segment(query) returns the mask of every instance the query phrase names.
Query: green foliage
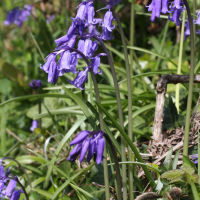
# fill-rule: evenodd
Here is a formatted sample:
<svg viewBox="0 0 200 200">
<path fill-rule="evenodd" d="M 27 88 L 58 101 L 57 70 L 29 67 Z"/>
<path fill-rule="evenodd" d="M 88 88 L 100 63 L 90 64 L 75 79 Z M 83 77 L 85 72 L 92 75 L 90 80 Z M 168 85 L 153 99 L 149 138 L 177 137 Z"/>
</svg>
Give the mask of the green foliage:
<svg viewBox="0 0 200 200">
<path fill-rule="evenodd" d="M 31 185 L 23 172 L 14 161 L 6 161 L 3 165 L 11 168 L 11 173 L 17 175 L 28 193 L 30 200 L 45 199 L 71 200 L 82 199 L 105 199 L 104 174 L 102 165 L 96 165 L 94 161 L 87 163 L 85 159 L 82 165 L 78 160 L 73 163 L 66 161 L 72 148 L 69 144 L 78 132 L 85 130 L 99 130 L 99 107 L 103 110 L 104 130 L 111 139 L 115 147 L 119 162 L 122 157 L 120 135 L 124 136 L 127 142 L 134 152 L 132 157 L 137 160 L 120 163 L 120 169 L 122 165 L 134 165 L 134 172 L 135 180 L 134 191 L 142 191 L 148 184 L 147 178 L 151 178 L 150 170 L 156 173 L 155 180 L 151 180 L 152 187 L 163 195 L 174 186 L 180 186 L 184 194 L 193 198 L 191 180 L 200 194 L 196 165 L 187 157 L 183 156 L 183 166 L 178 166 L 178 158 L 180 150 L 176 152 L 175 159 L 171 159 L 173 152 L 172 147 L 161 166 L 151 163 L 150 157 L 144 157 L 144 164 L 139 153 L 147 154 L 147 144 L 152 135 L 152 128 L 156 102 L 156 83 L 163 74 L 176 74 L 177 70 L 179 50 L 178 33 L 174 24 L 169 23 L 169 28 L 165 29 L 166 15 L 151 24 L 149 14 L 145 13 L 145 6 L 138 1 L 135 5 L 135 23 L 134 46 L 130 42 L 130 1 L 123 1 L 114 8 L 120 18 L 125 35 L 128 51 L 133 51 L 133 62 L 131 78 L 132 89 L 131 93 L 132 101 L 132 134 L 138 144 L 143 144 L 138 146 L 127 138 L 129 121 L 128 114 L 128 100 L 127 75 L 125 67 L 125 58 L 120 35 L 117 28 L 113 33 L 114 40 L 104 42 L 111 55 L 117 76 L 123 112 L 124 124 L 124 129 L 120 128 L 119 123 L 118 110 L 116 98 L 116 93 L 109 64 L 106 57 L 102 57 L 100 67 L 103 73 L 96 76 L 101 100 L 101 105 L 94 103 L 96 99 L 93 85 L 86 83 L 86 88 L 83 95 L 80 90 L 69 84 L 66 79 L 74 79 L 76 75 L 68 74 L 58 78 L 58 84 L 54 86 L 47 82 L 47 74 L 40 69 L 40 64 L 44 64 L 45 58 L 56 46 L 54 40 L 65 35 L 71 21 L 71 16 L 75 16 L 75 9 L 79 2 L 75 1 L 47 0 L 41 2 L 28 0 L 20 1 L 1 0 L 0 5 L 0 109 L 0 131 L 1 135 L 0 158 L 8 156 L 16 159 L 28 173 Z M 180 115 L 174 104 L 176 85 L 168 85 L 167 94 L 171 96 L 165 99 L 163 129 L 174 129 L 185 125 L 185 113 L 186 109 L 188 84 L 181 84 L 180 103 Z M 21 7 L 30 3 L 34 4 L 35 9 L 28 21 L 24 22 L 21 28 L 15 25 L 7 26 L 3 25 L 7 11 L 17 6 Z M 190 42 L 188 38 L 183 45 L 183 54 L 181 70 L 181 74 L 189 74 L 190 57 Z M 109 166 L 110 196 L 114 199 L 117 192 L 115 173 L 115 167 L 113 163 L 112 174 Z M 37 93 L 28 85 L 33 79 L 40 79 L 42 83 L 42 89 Z M 196 35 L 196 61 L 195 74 L 199 74 L 199 37 Z M 31 122 L 36 119 L 42 121 L 42 128 L 36 128 L 32 133 L 30 130 Z M 146 177 L 138 178 L 137 174 L 140 164 L 146 171 Z M 193 108 L 199 96 L 199 89 L 194 85 L 193 102 Z M 87 65 L 80 58 L 77 67 L 80 71 Z M 47 25 L 46 17 L 53 14 L 57 16 Z M 45 149 L 44 144 L 50 136 L 54 138 Z M 95 7 L 99 10 L 102 6 L 101 2 L 94 1 Z M 102 18 L 105 10 L 96 13 L 95 17 Z M 39 105 L 38 96 L 42 102 L 41 113 L 39 113 Z M 111 164 L 113 157 L 108 154 L 107 159 Z M 97 53 L 103 52 L 102 48 L 99 46 Z M 26 199 L 22 193 L 20 200 Z M 45 150 L 48 160 L 43 154 Z M 199 9 L 199 2 L 195 10 Z M 60 133 L 59 137 L 53 136 Z M 129 61 L 132 59 L 129 53 Z"/>
</svg>

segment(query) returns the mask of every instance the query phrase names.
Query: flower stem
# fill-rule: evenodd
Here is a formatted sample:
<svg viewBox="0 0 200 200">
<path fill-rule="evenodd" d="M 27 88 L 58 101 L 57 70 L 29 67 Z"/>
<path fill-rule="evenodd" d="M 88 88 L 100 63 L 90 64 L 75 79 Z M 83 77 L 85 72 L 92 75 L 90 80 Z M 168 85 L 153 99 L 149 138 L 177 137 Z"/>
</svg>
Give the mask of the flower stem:
<svg viewBox="0 0 200 200">
<path fill-rule="evenodd" d="M 180 41 L 179 56 L 178 65 L 177 74 L 181 74 L 182 57 L 183 51 L 184 34 L 185 21 L 186 13 L 186 12 L 184 9 L 183 16 L 182 24 L 181 33 Z M 179 105 L 180 93 L 179 89 L 180 91 L 180 84 L 179 82 L 176 86 L 176 107 L 179 114 Z"/>
<path fill-rule="evenodd" d="M 90 69 L 90 71 L 94 87 L 95 91 L 96 99 L 99 104 L 101 104 L 101 102 L 98 87 L 95 75 L 92 69 L 91 70 L 91 65 L 89 61 L 85 55 L 81 52 L 78 50 L 74 48 L 69 48 L 72 50 L 76 52 L 82 56 L 82 57 L 85 61 Z M 104 175 L 105 190 L 106 200 L 109 200 L 110 198 L 109 185 L 108 172 L 107 161 L 107 157 L 106 144 L 104 150 L 104 155 L 105 159 L 103 159 Z M 104 126 L 103 115 L 101 109 L 99 109 L 99 116 L 100 128 L 103 132 L 104 130 Z"/>
<path fill-rule="evenodd" d="M 190 121 L 191 109 L 192 103 L 193 85 L 194 76 L 195 58 L 195 53 L 194 49 L 195 45 L 194 36 L 193 25 L 192 18 L 189 6 L 187 2 L 187 0 L 183 0 L 186 7 L 187 12 L 188 16 L 190 32 L 190 37 L 191 43 L 190 41 L 191 49 L 191 53 L 190 70 L 189 88 L 188 95 L 187 107 L 186 116 L 186 120 L 185 129 L 184 138 L 183 155 L 188 156 L 188 147 L 189 137 Z"/>
<path fill-rule="evenodd" d="M 110 146 L 112 153 L 115 165 L 116 174 L 117 178 L 117 186 L 118 196 L 118 200 L 122 200 L 122 193 L 121 191 L 122 185 L 121 181 L 120 170 L 118 161 L 117 154 L 115 150 L 114 145 L 113 145 L 111 140 L 107 134 L 104 134 L 104 136 L 106 139 L 106 140 Z"/>
<path fill-rule="evenodd" d="M 93 36 L 100 44 L 104 50 L 107 55 L 108 60 L 110 67 L 113 79 L 116 93 L 117 103 L 118 107 L 119 123 L 122 128 L 123 129 L 124 129 L 124 125 L 123 116 L 122 108 L 120 96 L 119 87 L 115 71 L 111 56 L 110 56 L 109 52 L 104 44 L 102 40 L 95 36 Z M 126 164 L 122 165 L 122 176 L 123 194 L 123 199 L 127 199 L 127 186 L 126 181 L 127 183 L 126 176 Z M 123 137 L 121 135 L 121 151 L 122 161 L 126 161 L 126 156 L 125 147 L 126 143 Z M 131 109 L 132 111 L 132 106 Z"/>
<path fill-rule="evenodd" d="M 6 106 L 2 108 L 1 109 L 1 149 L 3 156 L 6 152 L 6 142 L 7 144 L 6 139 Z M 1 99 L 3 103 L 4 99 L 3 95 L 2 94 L 2 98 Z"/>
<path fill-rule="evenodd" d="M 135 0 L 132 0 L 131 5 L 131 13 L 130 36 L 130 46 L 134 46 L 134 42 L 135 26 L 135 15 L 134 10 L 135 4 Z M 129 199 L 132 200 L 134 199 L 134 193 L 131 191 L 134 191 L 133 180 L 134 166 L 130 164 L 129 166 L 128 164 L 128 168 L 129 186 Z M 130 76 L 132 76 L 134 75 L 133 68 L 133 56 L 134 50 L 130 50 Z M 133 161 L 133 157 L 131 148 L 129 146 L 128 148 L 128 161 Z M 132 141 L 133 141 L 133 136 L 132 131 L 129 131 L 129 136 Z M 133 93 L 134 87 L 132 82 L 132 87 L 131 94 Z M 136 141 L 136 137 L 134 137 L 134 141 Z M 121 29 L 120 32 L 121 34 Z M 128 76 L 127 79 L 128 81 Z M 121 35 L 122 37 L 122 34 Z M 144 83 L 144 80 L 143 81 Z M 132 102 L 131 103 L 132 105 Z M 130 121 L 129 122 L 130 124 Z"/>
<path fill-rule="evenodd" d="M 121 23 L 118 16 L 112 8 L 113 15 L 116 20 L 119 27 L 120 32 L 123 46 L 125 60 L 126 72 L 127 80 L 128 98 L 128 135 L 131 141 L 133 142 L 132 122 L 133 121 L 132 116 L 132 96 L 131 79 L 131 73 L 128 56 L 128 53 L 127 49 L 126 44 L 124 33 L 122 28 Z M 130 198 L 128 199 L 133 199 L 133 170 L 133 165 L 129 165 L 128 168 L 129 187 L 129 192 Z M 130 147 L 129 148 L 129 161 L 132 161 L 132 151 Z"/>
</svg>

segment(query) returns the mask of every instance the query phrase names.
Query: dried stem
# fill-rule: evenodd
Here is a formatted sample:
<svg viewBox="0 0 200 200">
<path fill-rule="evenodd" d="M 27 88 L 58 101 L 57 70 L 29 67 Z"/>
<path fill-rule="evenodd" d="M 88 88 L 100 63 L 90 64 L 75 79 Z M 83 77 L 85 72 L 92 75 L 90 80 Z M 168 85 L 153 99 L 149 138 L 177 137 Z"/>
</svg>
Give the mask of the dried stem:
<svg viewBox="0 0 200 200">
<path fill-rule="evenodd" d="M 189 75 L 165 75 L 161 77 L 157 84 L 156 91 L 157 91 L 156 102 L 156 107 L 154 120 L 153 129 L 153 139 L 157 142 L 161 140 L 162 140 L 162 130 L 163 112 L 164 108 L 165 96 L 167 89 L 167 84 L 172 83 L 172 84 L 183 83 L 188 83 L 189 81 Z M 200 75 L 196 75 L 194 78 L 193 82 L 196 83 L 200 83 Z"/>
</svg>

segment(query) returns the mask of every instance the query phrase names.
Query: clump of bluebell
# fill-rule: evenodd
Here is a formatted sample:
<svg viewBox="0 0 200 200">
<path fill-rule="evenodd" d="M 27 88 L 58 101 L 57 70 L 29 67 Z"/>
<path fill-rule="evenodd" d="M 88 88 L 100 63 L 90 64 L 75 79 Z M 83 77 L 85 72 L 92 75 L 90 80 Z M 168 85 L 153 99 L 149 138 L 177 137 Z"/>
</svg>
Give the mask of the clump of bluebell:
<svg viewBox="0 0 200 200">
<path fill-rule="evenodd" d="M 176 25 L 179 25 L 180 21 L 180 16 L 182 11 L 183 12 L 185 8 L 183 6 L 184 4 L 180 1 L 182 0 L 174 0 L 173 2 L 169 2 L 169 0 L 152 0 L 151 4 L 148 7 L 148 11 L 152 11 L 151 20 L 152 21 L 154 21 L 156 17 L 160 17 L 160 13 L 166 14 L 167 12 L 169 15 L 169 20 L 175 22 Z"/>
<path fill-rule="evenodd" d="M 7 197 L 11 199 L 9 200 L 19 200 L 21 193 L 23 193 L 23 190 L 21 189 L 16 189 L 17 185 L 18 179 L 16 176 L 10 175 L 10 172 L 9 167 L 5 173 L 5 169 L 4 168 L 1 164 L 0 166 L 0 199 Z"/>
<path fill-rule="evenodd" d="M 21 9 L 18 7 L 15 8 L 10 11 L 7 12 L 7 16 L 5 22 L 4 20 L 4 25 L 8 25 L 7 26 L 13 23 L 19 26 L 20 28 L 22 24 L 25 21 L 27 21 L 29 16 L 31 15 L 32 5 L 24 5 L 22 9 Z"/>
<path fill-rule="evenodd" d="M 181 17 L 181 13 L 185 10 L 184 3 L 179 0 L 170 1 L 169 3 L 169 0 L 152 0 L 152 2 L 147 6 L 145 7 L 148 7 L 148 11 L 152 11 L 151 20 L 152 21 L 154 21 L 157 16 L 159 18 L 161 13 L 166 14 L 168 13 L 168 18 L 169 20 L 174 22 L 177 26 L 179 26 L 181 21 L 182 21 Z M 185 28 L 184 40 L 186 40 L 187 36 L 191 35 L 190 34 L 189 23 L 188 19 L 185 24 Z M 200 12 L 198 12 L 197 15 L 197 20 L 193 20 L 193 23 L 197 25 L 200 25 Z M 200 35 L 200 30 L 196 30 L 196 33 Z"/>
<path fill-rule="evenodd" d="M 87 158 L 87 160 L 89 163 L 95 153 L 96 157 L 96 160 L 97 164 L 103 163 L 102 162 L 103 158 L 103 154 L 105 145 L 105 140 L 103 137 L 104 132 L 102 131 L 90 131 L 87 130 L 80 132 L 76 138 L 70 143 L 70 146 L 75 145 L 76 145 L 73 150 L 69 153 L 69 157 L 66 159 L 72 162 L 76 160 L 79 155 L 80 155 L 80 159 L 79 157 L 80 162 L 82 162 L 88 151 Z"/>
<path fill-rule="evenodd" d="M 67 34 L 55 40 L 57 46 L 54 52 L 48 55 L 46 63 L 42 66 L 39 67 L 44 70 L 48 75 L 48 82 L 51 82 L 52 84 L 56 84 L 58 77 L 63 75 L 65 73 L 71 72 L 78 75 L 73 81 L 66 80 L 71 84 L 80 89 L 83 90 L 85 89 L 84 84 L 87 79 L 89 70 L 93 70 L 94 74 L 100 74 L 103 72 L 99 70 L 100 60 L 100 56 L 106 56 L 106 54 L 102 53 L 94 55 L 98 47 L 98 43 L 92 38 L 97 37 L 102 40 L 109 40 L 113 39 L 112 32 L 115 27 L 112 23 L 114 19 L 110 7 L 117 2 L 111 0 L 110 5 L 104 8 L 110 9 L 105 13 L 104 20 L 95 17 L 95 12 L 94 8 L 93 1 L 86 1 L 79 4 L 77 14 L 75 18 L 72 18 L 72 23 L 68 30 Z M 79 72 L 76 68 L 79 59 L 84 59 L 80 54 L 80 52 L 84 54 L 85 58 L 90 61 L 90 65 L 85 67 L 83 71 Z M 77 40 L 79 40 L 77 44 L 78 45 L 77 52 L 73 49 L 75 45 Z M 97 30 L 97 26 L 102 27 L 102 34 Z M 117 3 L 120 1 L 118 0 Z"/>
</svg>

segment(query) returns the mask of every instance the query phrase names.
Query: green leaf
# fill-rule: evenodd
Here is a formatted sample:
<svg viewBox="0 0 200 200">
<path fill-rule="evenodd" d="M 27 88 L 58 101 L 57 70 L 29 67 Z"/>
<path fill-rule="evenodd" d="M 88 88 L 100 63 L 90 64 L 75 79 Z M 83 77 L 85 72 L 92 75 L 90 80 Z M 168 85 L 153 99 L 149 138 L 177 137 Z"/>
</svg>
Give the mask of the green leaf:
<svg viewBox="0 0 200 200">
<path fill-rule="evenodd" d="M 47 197 L 47 198 L 51 199 L 52 195 L 52 193 L 50 193 L 44 190 L 37 188 L 33 188 L 33 192 L 34 191 L 38 193 L 43 196 Z"/>
<path fill-rule="evenodd" d="M 182 170 L 177 169 L 175 170 L 171 170 L 166 172 L 161 175 L 161 179 L 162 178 L 173 179 L 171 180 L 175 179 L 180 178 L 186 173 Z"/>
<path fill-rule="evenodd" d="M 165 129 L 169 130 L 172 129 L 177 128 L 181 126 L 184 126 L 185 124 L 185 116 L 179 115 L 175 106 L 173 102 L 171 97 L 167 98 L 166 97 L 165 102 L 163 116 L 163 123 L 162 128 Z"/>
<path fill-rule="evenodd" d="M 61 192 L 70 184 L 70 180 L 66 180 L 68 181 L 64 181 L 66 182 L 62 184 L 56 191 L 52 196 L 51 199 L 53 200 L 57 198 L 57 197 L 60 193 Z M 89 166 L 85 168 L 78 171 L 78 172 L 69 178 L 72 180 L 73 180 L 80 176 L 83 172 L 88 171 L 91 167 L 92 166 L 96 163 L 94 163 Z"/>
<path fill-rule="evenodd" d="M 176 169 L 178 161 L 178 160 L 180 149 L 178 149 L 173 160 L 172 167 L 172 169 Z"/>
<path fill-rule="evenodd" d="M 52 157 L 51 162 L 50 160 L 51 165 L 55 165 L 54 164 L 57 158 L 57 154 L 58 156 L 60 152 L 63 147 L 71 136 L 78 128 L 83 122 L 86 118 L 84 115 L 83 117 L 82 117 L 78 120 L 76 122 L 70 129 L 61 141 L 58 146 L 55 152 L 55 156 Z M 50 165 L 47 171 L 45 184 L 46 182 L 46 185 L 49 181 L 50 177 L 53 167 L 51 166 Z"/>
<path fill-rule="evenodd" d="M 10 93 L 12 89 L 10 83 L 11 85 L 11 81 L 9 79 L 5 78 L 4 78 L 0 80 L 0 93 L 3 93 L 1 94 L 6 95 Z"/>
<path fill-rule="evenodd" d="M 163 165 L 166 169 L 167 171 L 171 169 L 172 169 L 172 159 L 171 159 L 173 151 L 173 147 L 170 147 L 169 151 L 163 163 Z"/>
<path fill-rule="evenodd" d="M 127 134 L 122 128 L 116 121 L 107 111 L 104 107 L 97 102 L 95 102 L 111 121 L 115 127 L 119 130 L 122 136 L 123 136 L 125 140 L 128 144 L 130 148 L 131 148 L 139 162 L 143 163 L 144 162 L 137 149 L 134 145 L 132 141 L 130 139 Z M 142 166 L 143 169 L 146 175 L 148 180 L 149 180 L 152 187 L 155 187 L 155 183 L 151 175 L 146 166 Z"/>
<path fill-rule="evenodd" d="M 77 102 L 77 103 L 81 108 L 85 115 L 88 119 L 90 123 L 94 130 L 97 130 L 98 128 L 96 124 L 94 119 L 89 111 L 89 110 L 86 105 L 79 96 L 78 96 L 72 92 L 68 89 L 64 87 L 62 87 L 65 92 L 74 100 Z"/>
<path fill-rule="evenodd" d="M 22 96 L 11 99 L 8 100 L 0 104 L 0 106 L 3 106 L 7 104 L 12 102 L 19 101 L 34 99 L 38 99 L 38 97 L 42 98 L 49 97 L 64 98 L 69 98 L 69 97 L 68 95 L 56 94 L 39 94 L 37 95 L 30 95 Z"/>
<path fill-rule="evenodd" d="M 165 60 L 167 60 L 173 64 L 177 67 L 177 64 L 170 59 L 163 56 L 154 52 L 152 52 L 152 51 L 137 47 L 133 46 L 127 46 L 127 48 L 136 50 L 151 54 L 152 55 L 159 57 Z"/>
<path fill-rule="evenodd" d="M 21 164 L 30 164 L 34 162 L 38 162 L 42 164 L 45 164 L 44 160 L 36 156 L 28 155 L 24 155 L 26 156 L 20 156 L 16 158 L 15 159 Z M 12 161 L 7 165 L 5 166 L 7 167 L 14 166 L 18 165 L 16 162 Z"/>
<path fill-rule="evenodd" d="M 12 65 L 9 63 L 5 62 L 2 67 L 2 72 L 9 78 L 15 81 L 17 81 L 18 77 L 18 73 L 19 73 L 17 69 Z"/>
<path fill-rule="evenodd" d="M 140 114 L 150 109 L 155 108 L 156 104 L 154 103 L 150 103 L 152 104 L 146 105 L 144 106 L 139 108 L 139 109 L 134 112 L 133 111 L 132 118 L 133 119 Z M 120 134 L 120 133 L 118 130 L 117 133 L 115 135 L 115 139 L 117 139 L 117 138 Z M 128 122 L 128 120 L 125 120 L 124 125 L 125 126 L 127 126 Z M 133 131 L 134 133 L 134 130 Z"/>
<path fill-rule="evenodd" d="M 184 166 L 188 166 L 192 167 L 195 171 L 197 174 L 197 170 L 195 165 L 187 156 L 183 155 L 183 164 Z"/>
</svg>

